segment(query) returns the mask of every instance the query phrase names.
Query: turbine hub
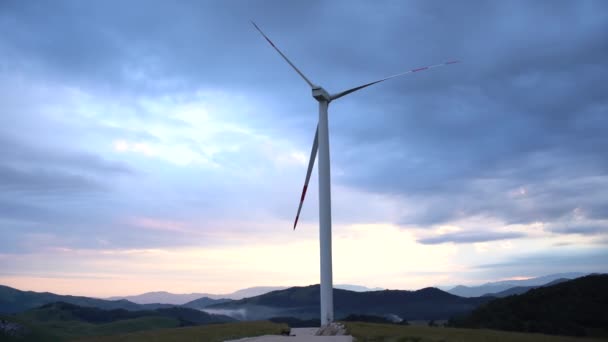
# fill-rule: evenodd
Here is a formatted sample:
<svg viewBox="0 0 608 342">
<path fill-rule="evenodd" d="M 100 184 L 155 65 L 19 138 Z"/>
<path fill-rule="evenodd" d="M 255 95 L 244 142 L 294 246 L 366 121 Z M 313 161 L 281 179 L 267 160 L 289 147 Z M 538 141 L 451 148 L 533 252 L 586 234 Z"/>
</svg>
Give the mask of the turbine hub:
<svg viewBox="0 0 608 342">
<path fill-rule="evenodd" d="M 321 87 L 314 87 L 312 90 L 312 95 L 316 100 L 320 102 L 322 101 L 329 102 L 331 101 L 331 97 L 329 93 L 324 89 Z"/>
</svg>

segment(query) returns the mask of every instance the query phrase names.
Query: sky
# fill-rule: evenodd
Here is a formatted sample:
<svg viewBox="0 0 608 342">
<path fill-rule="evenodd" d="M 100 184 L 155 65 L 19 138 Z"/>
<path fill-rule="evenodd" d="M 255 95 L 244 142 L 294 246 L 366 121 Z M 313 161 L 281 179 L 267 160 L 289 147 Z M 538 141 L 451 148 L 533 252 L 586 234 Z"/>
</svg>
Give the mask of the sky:
<svg viewBox="0 0 608 342">
<path fill-rule="evenodd" d="M 561 272 L 608 272 L 608 99 L 605 88 L 608 77 L 608 3 L 604 1 L 190 1 L 5 1 L 0 1 L 0 261 L 0 283 L 20 289 L 102 297 L 155 291 L 225 293 L 251 286 L 289 286 L 319 283 L 319 267 L 317 178 L 315 169 L 297 231 L 292 228 L 319 113 L 308 86 L 251 26 L 252 18 L 310 80 L 334 93 L 399 72 L 456 59 L 461 63 L 392 79 L 331 102 L 329 111 L 331 161 L 334 283 L 409 290 L 438 285 L 475 284 L 504 279 L 526 278 Z"/>
</svg>

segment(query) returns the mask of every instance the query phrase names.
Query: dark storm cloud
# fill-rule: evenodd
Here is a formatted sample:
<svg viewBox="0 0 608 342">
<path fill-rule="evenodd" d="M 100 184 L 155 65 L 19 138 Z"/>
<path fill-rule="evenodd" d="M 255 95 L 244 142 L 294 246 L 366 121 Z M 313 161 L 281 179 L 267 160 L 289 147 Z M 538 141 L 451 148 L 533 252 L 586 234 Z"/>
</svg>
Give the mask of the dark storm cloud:
<svg viewBox="0 0 608 342">
<path fill-rule="evenodd" d="M 416 240 L 420 243 L 429 245 L 446 243 L 450 242 L 455 243 L 473 243 L 520 238 L 525 236 L 525 234 L 516 232 L 463 232 L 461 233 L 450 233 L 439 236 L 420 239 Z"/>
<path fill-rule="evenodd" d="M 567 167 L 547 162 L 547 166 L 555 167 L 542 173 L 547 179 L 540 179 L 534 174 L 528 177 L 523 176 L 506 175 L 489 179 L 449 180 L 448 187 L 440 190 L 436 184 L 436 193 L 411 194 L 408 198 L 423 198 L 428 205 L 403 220 L 404 225 L 412 221 L 424 224 L 437 224 L 455 219 L 463 219 L 470 216 L 493 217 L 498 218 L 509 224 L 523 224 L 536 221 L 551 222 L 569 218 L 576 209 L 581 207 L 585 209 L 585 217 L 598 220 L 605 219 L 606 212 L 605 207 L 606 177 L 585 177 L 589 169 L 573 170 L 566 171 Z M 535 161 L 527 165 L 533 170 Z M 564 174 L 556 174 L 555 170 L 560 170 Z M 456 184 L 450 182 L 462 182 Z"/>
<path fill-rule="evenodd" d="M 100 176 L 113 176 L 133 173 L 129 167 L 120 163 L 106 161 L 97 156 L 80 152 L 72 152 L 33 146 L 5 137 L 0 136 L 0 154 L 2 158 L 0 162 L 0 187 L 2 195 L 20 193 L 28 193 L 38 195 L 72 195 L 76 193 L 91 191 L 95 192 L 108 190 Z"/>
<path fill-rule="evenodd" d="M 603 92 L 608 54 L 608 5 L 603 1 L 469 2 L 274 2 L 109 2 L 87 3 L 77 1 L 47 2 L 3 1 L 0 13 L 0 29 L 8 33 L 0 42 L 0 52 L 7 57 L 0 64 L 3 70 L 17 70 L 109 92 L 132 92 L 150 95 L 168 88 L 218 88 L 264 95 L 274 110 L 261 112 L 249 124 L 263 132 L 280 132 L 308 150 L 316 121 L 315 108 L 305 84 L 251 27 L 248 20 L 253 18 L 311 79 L 334 92 L 410 68 L 457 58 L 463 63 L 386 82 L 344 98 L 331 104 L 333 164 L 346 172 L 334 175 L 335 182 L 377 193 L 396 195 L 419 207 L 399 221 L 404 224 L 433 225 L 474 215 L 499 219 L 508 224 L 561 220 L 581 206 L 589 219 L 608 219 L 604 194 L 608 192 L 608 161 L 603 152 L 608 149 L 608 102 Z M 71 178 L 71 182 L 85 186 L 89 178 Z M 96 160 L 73 161 L 70 168 Z M 69 174 L 54 175 L 66 183 Z"/>
<path fill-rule="evenodd" d="M 0 46 L 13 58 L 4 63 L 16 63 L 19 67 L 48 72 L 51 76 L 76 80 L 82 83 L 113 87 L 119 82 L 123 87 L 135 86 L 147 91 L 153 91 L 155 82 L 165 78 L 174 78 L 190 87 L 228 85 L 235 90 L 244 82 L 253 81 L 251 75 L 262 75 L 263 70 L 247 67 L 253 61 L 258 62 L 260 53 L 268 57 L 250 23 L 249 18 L 273 17 L 276 23 L 289 23 L 288 13 L 310 18 L 314 11 L 314 3 L 295 3 L 279 7 L 280 2 L 267 2 L 263 5 L 251 3 L 217 1 L 195 2 L 136 1 L 126 4 L 116 1 L 88 4 L 70 0 L 52 5 L 42 2 L 21 3 L 17 1 L 4 2 L 0 23 L 4 32 L 11 32 Z M 145 73 L 145 77 L 138 82 L 136 73 Z"/>
<path fill-rule="evenodd" d="M 380 90 L 370 90 L 371 99 L 353 101 L 370 103 L 354 118 L 348 113 L 342 120 L 333 115 L 336 129 L 344 140 L 338 142 L 345 153 L 332 155 L 349 171 L 340 181 L 377 191 L 402 195 L 417 202 L 424 201 L 429 204 L 417 213 L 403 218 L 403 224 L 434 224 L 472 215 L 497 217 L 509 223 L 522 223 L 558 220 L 579 206 L 603 215 L 598 205 L 606 201 L 604 194 L 608 191 L 607 160 L 601 151 L 608 149 L 608 137 L 604 132 L 608 124 L 608 102 L 603 94 L 602 80 L 608 78 L 608 69 L 603 61 L 608 57 L 607 22 L 605 4 L 598 2 L 568 3 L 536 3 L 529 8 L 523 2 L 486 5 L 479 15 L 463 14 L 469 7 L 454 3 L 452 11 L 433 12 L 444 28 L 425 36 L 441 49 L 449 38 L 462 42 L 455 49 L 463 63 L 452 68 L 438 69 L 410 80 L 396 81 L 391 86 L 383 85 L 391 94 L 380 94 Z M 484 27 L 474 33 L 471 23 L 461 26 L 456 18 L 465 18 Z M 517 199 L 507 195 L 521 186 L 528 194 Z M 455 30 L 441 38 L 436 34 L 448 28 Z M 551 6 L 551 11 L 546 12 L 544 6 Z"/>
</svg>

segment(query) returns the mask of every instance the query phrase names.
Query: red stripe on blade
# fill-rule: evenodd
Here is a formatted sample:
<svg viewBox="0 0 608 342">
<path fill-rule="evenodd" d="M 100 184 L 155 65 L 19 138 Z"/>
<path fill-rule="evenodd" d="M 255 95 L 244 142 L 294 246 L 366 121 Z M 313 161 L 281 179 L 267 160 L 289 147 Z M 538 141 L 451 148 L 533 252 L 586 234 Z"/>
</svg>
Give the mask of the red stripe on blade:
<svg viewBox="0 0 608 342">
<path fill-rule="evenodd" d="M 415 72 L 425 70 L 429 68 L 427 67 L 421 67 L 423 68 L 413 69 L 412 72 Z"/>
</svg>

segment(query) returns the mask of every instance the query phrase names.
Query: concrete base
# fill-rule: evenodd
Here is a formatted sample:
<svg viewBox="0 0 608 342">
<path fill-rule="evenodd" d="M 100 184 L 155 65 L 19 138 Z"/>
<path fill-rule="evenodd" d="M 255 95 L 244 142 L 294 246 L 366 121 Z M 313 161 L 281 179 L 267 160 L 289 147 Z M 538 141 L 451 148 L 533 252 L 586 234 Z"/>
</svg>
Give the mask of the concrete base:
<svg viewBox="0 0 608 342">
<path fill-rule="evenodd" d="M 264 336 L 254 337 L 241 339 L 237 340 L 225 341 L 226 342 L 353 342 L 352 336 L 287 336 L 267 335 Z"/>
<path fill-rule="evenodd" d="M 313 336 L 317 334 L 317 333 L 320 329 L 317 327 L 311 327 L 309 328 L 292 328 L 290 331 L 290 336 Z"/>
<path fill-rule="evenodd" d="M 342 336 L 346 334 L 346 329 L 342 324 L 334 322 L 326 326 L 319 328 L 315 335 L 322 336 Z"/>
<path fill-rule="evenodd" d="M 255 337 L 245 338 L 237 340 L 225 341 L 226 342 L 352 342 L 353 340 L 352 336 L 346 335 L 344 327 L 338 323 L 333 323 L 325 327 L 318 328 L 314 327 L 310 328 L 292 328 L 289 336 L 268 335 Z"/>
</svg>

